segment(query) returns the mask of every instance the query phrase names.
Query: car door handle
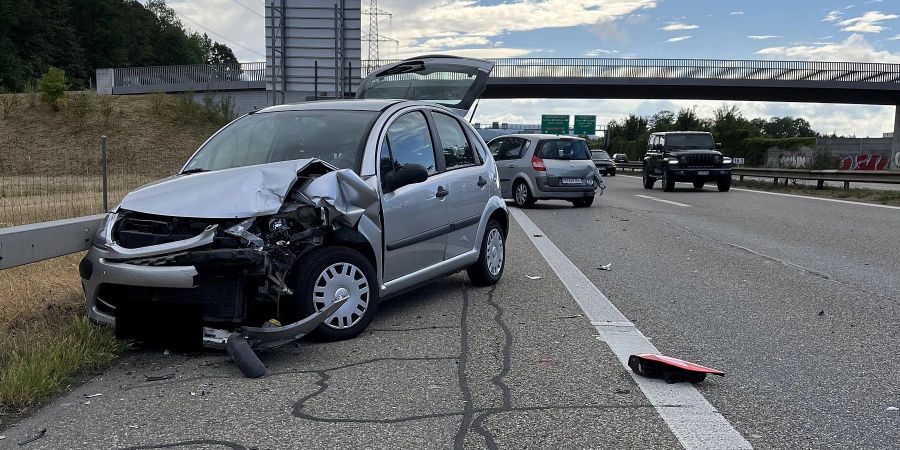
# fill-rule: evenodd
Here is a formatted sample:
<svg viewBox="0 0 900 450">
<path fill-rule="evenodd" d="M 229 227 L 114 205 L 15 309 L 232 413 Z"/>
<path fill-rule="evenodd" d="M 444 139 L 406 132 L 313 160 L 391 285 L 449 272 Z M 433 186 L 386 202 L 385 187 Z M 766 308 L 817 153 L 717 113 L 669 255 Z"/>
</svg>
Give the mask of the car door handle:
<svg viewBox="0 0 900 450">
<path fill-rule="evenodd" d="M 482 176 L 479 176 L 479 178 L 477 184 L 480 187 L 482 187 L 486 185 L 487 184 L 487 180 Z"/>
<path fill-rule="evenodd" d="M 443 187 L 444 186 L 439 186 L 436 192 L 435 196 L 438 198 L 442 198 L 448 195 L 449 195 L 449 190 Z"/>
<path fill-rule="evenodd" d="M 515 165 L 513 164 L 511 164 L 506 167 L 510 168 L 515 168 Z"/>
</svg>

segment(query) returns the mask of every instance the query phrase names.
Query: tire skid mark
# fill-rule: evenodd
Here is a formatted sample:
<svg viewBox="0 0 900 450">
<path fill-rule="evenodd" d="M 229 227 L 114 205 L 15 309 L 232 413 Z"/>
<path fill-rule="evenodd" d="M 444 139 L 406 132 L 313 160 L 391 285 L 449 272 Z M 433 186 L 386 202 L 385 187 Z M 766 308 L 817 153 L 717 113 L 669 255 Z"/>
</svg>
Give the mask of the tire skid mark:
<svg viewBox="0 0 900 450">
<path fill-rule="evenodd" d="M 465 438 L 471 425 L 472 417 L 474 413 L 474 406 L 472 403 L 472 393 L 467 381 L 466 368 L 470 346 L 467 321 L 468 317 L 469 301 L 469 288 L 468 284 L 463 284 L 463 300 L 461 308 L 460 321 L 460 333 L 461 339 L 459 359 L 457 365 L 457 372 L 459 387 L 463 400 L 463 410 L 459 428 L 456 433 L 454 440 L 454 449 L 463 449 L 465 444 Z"/>
<path fill-rule="evenodd" d="M 234 450 L 247 450 L 248 448 L 240 444 L 227 441 L 202 439 L 198 439 L 164 444 L 148 444 L 121 448 L 120 450 L 141 450 L 164 449 L 198 445 L 216 445 L 228 448 Z"/>
<path fill-rule="evenodd" d="M 504 341 L 502 352 L 502 365 L 500 370 L 496 375 L 491 378 L 492 383 L 500 389 L 502 402 L 500 407 L 487 410 L 479 414 L 475 419 L 473 423 L 473 429 L 484 438 L 486 447 L 493 450 L 499 448 L 492 433 L 484 427 L 484 421 L 493 414 L 511 411 L 512 403 L 510 390 L 503 380 L 509 373 L 511 365 L 512 333 L 506 324 L 503 319 L 504 310 L 495 299 L 495 295 L 496 285 L 489 290 L 487 301 L 496 311 L 493 319 L 501 329 L 503 331 Z"/>
</svg>

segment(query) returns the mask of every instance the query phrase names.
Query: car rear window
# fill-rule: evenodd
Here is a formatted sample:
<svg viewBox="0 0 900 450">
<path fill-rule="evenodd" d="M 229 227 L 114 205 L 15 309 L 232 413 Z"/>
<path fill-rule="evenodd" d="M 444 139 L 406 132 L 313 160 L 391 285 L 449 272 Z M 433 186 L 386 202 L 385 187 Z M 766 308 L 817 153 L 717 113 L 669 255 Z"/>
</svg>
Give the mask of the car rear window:
<svg viewBox="0 0 900 450">
<path fill-rule="evenodd" d="M 586 142 L 582 140 L 572 139 L 552 139 L 542 141 L 539 151 L 540 157 L 544 159 L 567 160 L 586 160 L 590 159 L 590 153 Z"/>
<path fill-rule="evenodd" d="M 594 150 L 596 151 L 591 151 L 593 158 L 598 159 L 610 159 L 610 157 L 608 153 L 604 151 Z"/>
</svg>

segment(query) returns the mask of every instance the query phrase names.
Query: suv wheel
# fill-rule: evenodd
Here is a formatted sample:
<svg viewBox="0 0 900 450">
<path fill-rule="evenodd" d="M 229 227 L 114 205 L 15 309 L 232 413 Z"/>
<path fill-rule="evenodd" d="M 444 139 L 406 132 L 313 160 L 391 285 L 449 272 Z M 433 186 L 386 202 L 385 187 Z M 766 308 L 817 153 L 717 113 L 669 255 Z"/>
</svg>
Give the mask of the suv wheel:
<svg viewBox="0 0 900 450">
<path fill-rule="evenodd" d="M 669 170 L 665 170 L 663 173 L 662 183 L 663 185 L 663 190 L 666 192 L 673 192 L 675 187 L 675 181 L 671 174 Z"/>
<path fill-rule="evenodd" d="M 531 194 L 527 184 L 525 181 L 519 180 L 515 185 L 513 191 L 515 205 L 521 208 L 527 208 L 533 206 L 535 202 L 535 200 Z"/>
<path fill-rule="evenodd" d="M 719 191 L 722 192 L 728 192 L 730 189 L 732 182 L 732 178 L 730 177 L 725 177 L 727 178 L 722 178 L 717 181 L 717 186 Z"/>
<path fill-rule="evenodd" d="M 582 208 L 585 207 L 589 207 L 591 206 L 593 202 L 595 197 L 591 196 L 589 197 L 576 199 L 572 200 L 574 207 Z"/>
<path fill-rule="evenodd" d="M 704 181 L 694 181 L 693 184 L 694 188 L 697 189 L 701 189 L 704 187 L 705 183 Z"/>
<path fill-rule="evenodd" d="M 642 176 L 643 181 L 643 185 L 645 189 L 653 189 L 656 179 L 653 177 L 649 176 L 647 168 L 644 168 Z"/>
<path fill-rule="evenodd" d="M 496 284 L 502 276 L 505 265 L 505 236 L 498 222 L 494 220 L 490 220 L 487 225 L 481 247 L 479 258 L 476 263 L 467 268 L 467 273 L 473 284 L 480 286 L 488 286 Z"/>
<path fill-rule="evenodd" d="M 325 246 L 309 252 L 297 266 L 297 271 L 294 278 L 294 294 L 281 304 L 282 320 L 286 324 L 302 319 L 324 308 L 338 298 L 349 297 L 346 303 L 334 314 L 317 327 L 310 335 L 321 340 L 334 341 L 352 338 L 360 334 L 372 321 L 378 304 L 378 286 L 373 266 L 362 254 L 350 248 L 334 246 Z"/>
<path fill-rule="evenodd" d="M 616 174 L 616 169 L 612 169 L 610 170 L 609 171 L 609 176 L 610 176 L 614 177 Z"/>
</svg>

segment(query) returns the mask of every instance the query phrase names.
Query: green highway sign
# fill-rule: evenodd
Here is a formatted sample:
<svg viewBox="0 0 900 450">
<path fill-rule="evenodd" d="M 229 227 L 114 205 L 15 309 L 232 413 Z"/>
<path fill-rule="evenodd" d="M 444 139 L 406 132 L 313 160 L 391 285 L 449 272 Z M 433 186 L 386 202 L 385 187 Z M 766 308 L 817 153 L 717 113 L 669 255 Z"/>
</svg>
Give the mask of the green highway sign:
<svg viewBox="0 0 900 450">
<path fill-rule="evenodd" d="M 541 122 L 541 133 L 550 134 L 568 134 L 569 130 L 569 115 L 542 115 Z"/>
<path fill-rule="evenodd" d="M 596 116 L 592 115 L 574 115 L 574 126 L 573 135 L 596 135 Z"/>
</svg>

